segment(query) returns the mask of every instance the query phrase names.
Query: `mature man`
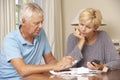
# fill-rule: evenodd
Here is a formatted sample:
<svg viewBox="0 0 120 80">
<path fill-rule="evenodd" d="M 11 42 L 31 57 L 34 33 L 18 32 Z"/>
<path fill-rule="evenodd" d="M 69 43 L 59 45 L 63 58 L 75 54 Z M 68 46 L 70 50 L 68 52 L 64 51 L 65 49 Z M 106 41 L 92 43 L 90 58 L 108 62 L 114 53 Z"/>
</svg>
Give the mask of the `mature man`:
<svg viewBox="0 0 120 80">
<path fill-rule="evenodd" d="M 37 4 L 33 3 L 27 3 L 22 6 L 20 16 L 20 20 L 22 24 L 21 25 L 18 29 L 14 31 L 9 33 L 5 38 L 3 44 L 3 46 L 1 50 L 0 57 L 0 80 L 21 80 L 22 78 L 22 77 L 30 75 L 35 73 L 39 73 L 46 72 L 50 70 L 54 70 L 57 71 L 65 69 L 71 67 L 72 65 L 73 58 L 71 56 L 67 56 L 63 58 L 58 62 L 57 61 L 53 56 L 51 50 L 50 46 L 47 39 L 43 27 L 42 29 L 43 19 L 43 11 Z M 42 57 L 43 56 L 46 63 L 47 64 L 41 65 L 40 66 L 40 61 Z"/>
</svg>

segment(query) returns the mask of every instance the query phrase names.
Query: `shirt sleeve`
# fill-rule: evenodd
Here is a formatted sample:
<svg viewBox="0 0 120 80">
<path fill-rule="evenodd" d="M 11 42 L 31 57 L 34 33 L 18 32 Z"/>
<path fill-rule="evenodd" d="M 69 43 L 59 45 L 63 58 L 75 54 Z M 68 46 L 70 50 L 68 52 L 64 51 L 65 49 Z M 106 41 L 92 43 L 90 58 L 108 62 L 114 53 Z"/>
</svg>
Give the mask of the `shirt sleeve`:
<svg viewBox="0 0 120 80">
<path fill-rule="evenodd" d="M 107 33 L 104 33 L 104 39 L 105 53 L 105 58 L 106 64 L 109 68 L 109 69 L 113 70 L 116 69 L 120 69 L 120 57 L 116 50 L 114 46 L 114 44 L 113 44 L 111 39 Z"/>
<path fill-rule="evenodd" d="M 72 34 L 70 34 L 67 40 L 67 44 L 65 56 L 72 56 L 75 60 L 79 60 L 80 61 L 83 57 L 81 51 L 77 45 L 78 41 L 78 39 Z"/>
<path fill-rule="evenodd" d="M 22 58 L 19 48 L 19 47 L 16 40 L 14 40 L 16 39 L 10 36 L 8 36 L 4 39 L 3 46 L 3 50 L 8 62 L 12 59 L 15 58 Z"/>
<path fill-rule="evenodd" d="M 47 38 L 45 33 L 44 29 L 42 29 L 43 31 L 44 43 L 45 43 L 44 48 L 44 54 L 47 54 L 51 52 L 51 48 Z"/>
</svg>

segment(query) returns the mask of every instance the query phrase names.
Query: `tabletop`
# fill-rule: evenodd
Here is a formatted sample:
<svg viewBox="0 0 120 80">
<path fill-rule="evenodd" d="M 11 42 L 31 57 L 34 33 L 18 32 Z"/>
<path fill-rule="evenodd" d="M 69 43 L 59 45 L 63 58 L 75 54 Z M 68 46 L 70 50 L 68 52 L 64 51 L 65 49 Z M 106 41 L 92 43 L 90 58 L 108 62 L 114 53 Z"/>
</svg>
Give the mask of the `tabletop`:
<svg viewBox="0 0 120 80">
<path fill-rule="evenodd" d="M 24 77 L 24 80 L 120 80 L 120 70 L 112 70 L 114 71 L 110 71 L 106 73 L 102 73 L 89 75 L 75 76 L 56 76 L 49 73 L 35 74 L 29 75 L 31 76 Z"/>
</svg>

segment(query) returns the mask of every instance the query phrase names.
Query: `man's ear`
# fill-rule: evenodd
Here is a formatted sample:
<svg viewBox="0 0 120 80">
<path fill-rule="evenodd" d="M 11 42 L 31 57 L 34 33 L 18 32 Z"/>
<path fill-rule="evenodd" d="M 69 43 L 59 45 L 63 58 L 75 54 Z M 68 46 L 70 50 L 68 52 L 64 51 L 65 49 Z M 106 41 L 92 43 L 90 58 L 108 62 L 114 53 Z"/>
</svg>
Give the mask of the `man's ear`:
<svg viewBox="0 0 120 80">
<path fill-rule="evenodd" d="M 23 25 L 26 21 L 25 18 L 22 18 L 22 23 Z"/>
</svg>

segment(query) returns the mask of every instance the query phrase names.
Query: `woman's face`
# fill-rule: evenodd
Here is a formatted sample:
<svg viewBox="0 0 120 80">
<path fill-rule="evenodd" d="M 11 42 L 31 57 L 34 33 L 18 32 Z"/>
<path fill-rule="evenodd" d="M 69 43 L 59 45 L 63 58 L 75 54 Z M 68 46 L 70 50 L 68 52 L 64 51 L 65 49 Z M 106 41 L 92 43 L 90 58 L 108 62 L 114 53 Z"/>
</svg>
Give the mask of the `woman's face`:
<svg viewBox="0 0 120 80">
<path fill-rule="evenodd" d="M 94 33 L 95 30 L 94 25 L 93 23 L 87 22 L 85 23 L 80 23 L 79 26 L 80 35 L 85 37 L 89 37 L 92 33 Z"/>
</svg>

